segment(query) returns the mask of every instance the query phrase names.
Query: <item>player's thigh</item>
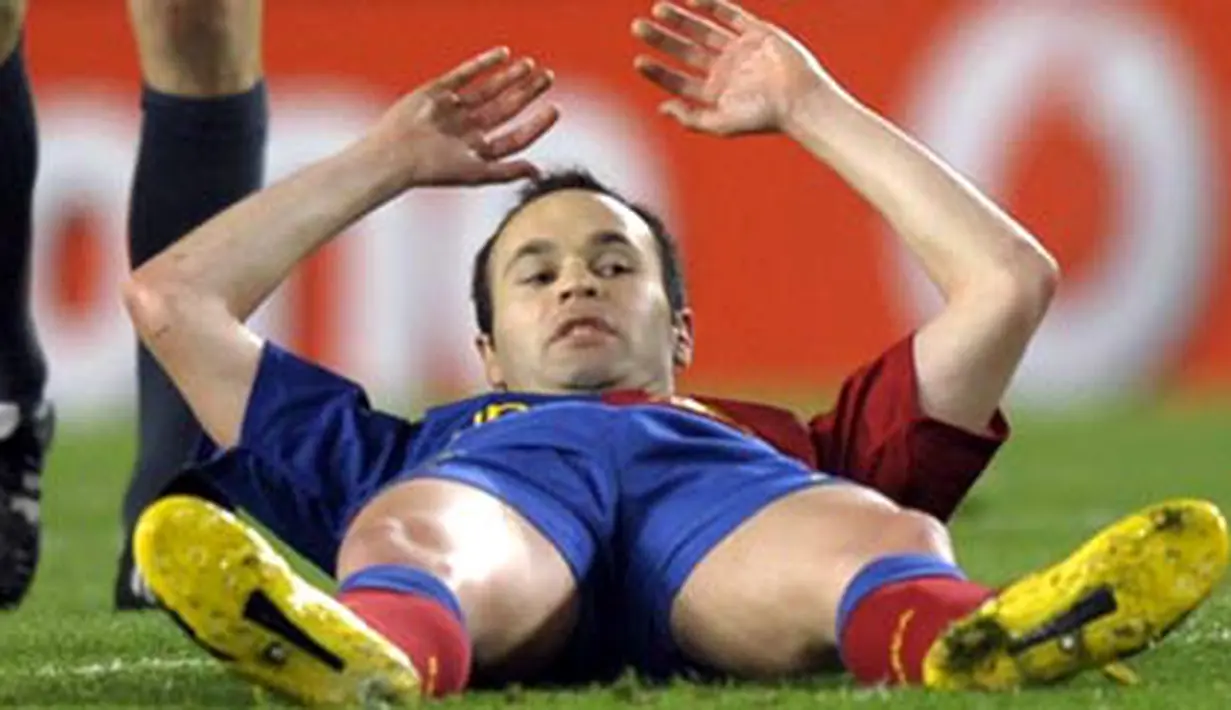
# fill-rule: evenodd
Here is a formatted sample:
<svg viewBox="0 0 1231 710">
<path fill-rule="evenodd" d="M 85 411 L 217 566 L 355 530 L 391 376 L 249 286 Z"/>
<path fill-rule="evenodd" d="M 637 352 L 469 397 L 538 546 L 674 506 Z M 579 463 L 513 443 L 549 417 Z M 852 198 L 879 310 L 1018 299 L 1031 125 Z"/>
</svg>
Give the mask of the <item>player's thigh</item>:
<svg viewBox="0 0 1231 710">
<path fill-rule="evenodd" d="M 547 663 L 567 642 L 578 617 L 580 598 L 574 574 L 560 549 L 510 504 L 493 494 L 456 480 L 421 478 L 396 484 L 375 497 L 355 518 L 344 537 L 338 560 L 339 579 L 369 566 L 391 564 L 410 565 L 433 572 L 455 592 L 464 611 L 478 666 L 498 670 L 516 664 L 530 668 Z"/>
<path fill-rule="evenodd" d="M 921 553 L 953 558 L 945 527 L 930 517 L 901 509 L 875 492 L 853 485 L 838 482 L 804 488 L 774 501 L 748 517 L 705 554 L 691 571 L 671 605 L 672 636 L 687 659 L 735 676 L 759 678 L 778 677 L 815 671 L 834 666 L 837 612 L 845 590 L 859 570 L 873 559 L 892 554 Z"/>
</svg>

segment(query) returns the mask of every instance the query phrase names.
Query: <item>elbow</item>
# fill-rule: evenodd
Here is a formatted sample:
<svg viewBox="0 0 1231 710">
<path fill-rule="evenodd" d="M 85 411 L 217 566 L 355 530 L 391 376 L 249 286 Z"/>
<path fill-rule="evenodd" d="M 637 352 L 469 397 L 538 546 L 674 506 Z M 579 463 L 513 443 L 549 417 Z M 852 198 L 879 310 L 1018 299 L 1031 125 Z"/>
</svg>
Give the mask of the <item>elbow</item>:
<svg viewBox="0 0 1231 710">
<path fill-rule="evenodd" d="M 143 344 L 159 359 L 185 346 L 190 346 L 210 330 L 238 322 L 223 299 L 202 291 L 185 282 L 181 274 L 149 271 L 143 268 L 135 271 L 121 287 L 122 302 L 137 335 Z"/>
<path fill-rule="evenodd" d="M 121 287 L 121 294 L 124 307 L 140 340 L 153 351 L 157 350 L 158 343 L 172 328 L 178 320 L 177 314 L 182 310 L 182 306 L 187 294 L 164 279 L 155 278 L 139 269 Z"/>
<path fill-rule="evenodd" d="M 1061 272 L 1058 264 L 1051 254 L 1032 244 L 1023 244 L 1000 263 L 988 270 L 988 277 L 971 290 L 971 296 L 983 305 L 994 307 L 1015 322 L 1034 329 L 1043 321 L 1060 288 Z"/>
<path fill-rule="evenodd" d="M 121 294 L 124 307 L 139 338 L 149 347 L 151 335 L 166 327 L 171 320 L 167 295 L 154 283 L 136 272 L 121 287 Z"/>
<path fill-rule="evenodd" d="M 1046 314 L 1055 298 L 1060 286 L 1061 274 L 1059 264 L 1051 254 L 1041 248 L 1030 245 L 1012 266 L 1014 288 L 1013 293 L 1014 300 L 1025 313 L 1041 321 Z"/>
</svg>

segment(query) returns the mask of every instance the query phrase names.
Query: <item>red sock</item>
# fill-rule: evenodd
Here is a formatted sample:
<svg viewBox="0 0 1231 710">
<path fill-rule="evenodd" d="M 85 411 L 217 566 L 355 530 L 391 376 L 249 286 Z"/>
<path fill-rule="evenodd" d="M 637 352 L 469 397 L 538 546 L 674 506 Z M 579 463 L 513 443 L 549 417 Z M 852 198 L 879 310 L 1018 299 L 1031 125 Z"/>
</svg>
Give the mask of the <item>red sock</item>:
<svg viewBox="0 0 1231 710">
<path fill-rule="evenodd" d="M 993 594 L 992 590 L 968 581 L 947 577 L 923 577 L 889 584 L 871 593 L 857 604 L 847 620 L 840 639 L 842 656 L 847 669 L 862 684 L 921 684 L 923 660 L 932 644 L 953 622 L 967 615 Z"/>
<path fill-rule="evenodd" d="M 341 593 L 338 599 L 370 626 L 407 654 L 421 675 L 424 696 L 440 697 L 461 691 L 467 686 L 471 662 L 471 644 L 464 627 L 451 610 L 435 600 L 414 594 L 377 589 L 358 588 Z"/>
</svg>

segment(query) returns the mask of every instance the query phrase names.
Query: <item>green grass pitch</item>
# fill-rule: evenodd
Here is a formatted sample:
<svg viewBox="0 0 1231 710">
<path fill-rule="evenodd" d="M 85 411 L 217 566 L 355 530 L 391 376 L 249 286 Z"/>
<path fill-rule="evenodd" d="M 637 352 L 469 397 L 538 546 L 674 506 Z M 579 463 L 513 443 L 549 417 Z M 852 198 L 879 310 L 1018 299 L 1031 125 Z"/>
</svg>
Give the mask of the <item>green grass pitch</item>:
<svg viewBox="0 0 1231 710">
<path fill-rule="evenodd" d="M 63 430 L 56 444 L 45 485 L 45 548 L 35 590 L 20 611 L 0 616 L 0 707 L 149 706 L 247 707 L 271 702 L 225 674 L 158 613 L 115 615 L 109 609 L 118 527 L 118 508 L 133 449 L 129 427 L 121 425 L 110 431 Z M 1168 496 L 1200 496 L 1231 510 L 1231 407 L 1106 412 L 1047 421 L 1016 417 L 1016 433 L 953 526 L 961 560 L 973 577 L 997 584 L 1062 555 L 1102 525 L 1131 510 Z M 839 677 L 779 686 L 645 688 L 629 680 L 613 687 L 566 693 L 520 691 L 473 695 L 452 702 L 465 707 L 682 708 L 686 707 L 755 708 L 1003 708 L 1094 709 L 1231 708 L 1231 585 L 1225 584 L 1205 608 L 1161 646 L 1131 663 L 1144 679 L 1143 685 L 1124 689 L 1094 675 L 1061 687 L 1002 696 L 859 690 Z"/>
</svg>

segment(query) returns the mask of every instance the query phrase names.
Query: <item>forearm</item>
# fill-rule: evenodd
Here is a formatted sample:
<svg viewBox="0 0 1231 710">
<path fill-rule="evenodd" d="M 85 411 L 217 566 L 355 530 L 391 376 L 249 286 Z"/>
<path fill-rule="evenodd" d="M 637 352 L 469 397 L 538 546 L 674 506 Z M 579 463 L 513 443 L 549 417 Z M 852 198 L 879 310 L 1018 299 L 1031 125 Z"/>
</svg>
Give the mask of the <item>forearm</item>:
<svg viewBox="0 0 1231 710">
<path fill-rule="evenodd" d="M 210 220 L 135 271 L 131 280 L 144 291 L 199 301 L 220 302 L 231 315 L 241 321 L 246 319 L 300 262 L 355 221 L 398 193 L 397 166 L 391 164 L 382 152 L 359 142 L 346 150 L 307 167 L 284 180 L 244 200 Z"/>
<path fill-rule="evenodd" d="M 795 108 L 786 128 L 791 137 L 834 170 L 888 221 L 910 248 L 947 299 L 965 290 L 973 291 L 1052 278 L 1056 267 L 1050 256 L 1024 228 L 916 141 L 863 105 L 844 96 L 818 92 Z"/>
<path fill-rule="evenodd" d="M 189 404 L 202 427 L 220 447 L 240 444 L 248 405 L 267 351 L 262 340 L 243 323 L 300 262 L 364 215 L 413 186 L 472 185 L 506 182 L 537 173 L 527 160 L 507 159 L 537 141 L 555 122 L 558 115 L 552 107 L 532 114 L 523 125 L 501 131 L 551 85 L 551 75 L 524 58 L 508 64 L 509 52 L 500 48 L 487 51 L 399 99 L 361 139 L 340 153 L 316 163 L 237 204 L 200 226 L 137 270 L 123 287 L 124 302 L 138 334 Z M 496 132 L 499 137 L 490 140 L 482 131 Z"/>
</svg>

